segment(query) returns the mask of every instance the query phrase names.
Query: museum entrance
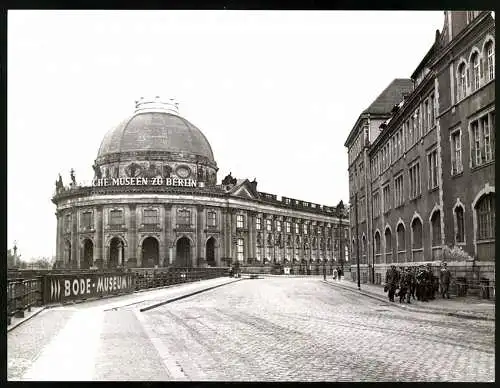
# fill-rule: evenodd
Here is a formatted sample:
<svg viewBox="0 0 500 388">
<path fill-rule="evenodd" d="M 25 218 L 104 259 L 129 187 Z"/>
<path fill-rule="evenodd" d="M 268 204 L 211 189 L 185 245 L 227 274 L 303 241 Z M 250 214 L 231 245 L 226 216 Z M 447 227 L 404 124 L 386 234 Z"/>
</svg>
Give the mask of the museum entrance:
<svg viewBox="0 0 500 388">
<path fill-rule="evenodd" d="M 175 264 L 179 267 L 191 267 L 191 244 L 190 240 L 186 237 L 182 237 L 177 241 L 176 248 L 176 259 Z"/>
<path fill-rule="evenodd" d="M 207 242 L 206 245 L 206 260 L 208 265 L 213 267 L 216 266 L 215 257 L 215 239 L 212 237 L 210 237 Z"/>
<path fill-rule="evenodd" d="M 93 244 L 91 240 L 89 239 L 85 239 L 83 243 L 83 255 L 81 263 L 81 268 L 84 269 L 88 269 L 93 266 Z"/>
<path fill-rule="evenodd" d="M 109 246 L 110 253 L 108 267 L 111 268 L 115 268 L 119 265 L 123 265 L 124 251 L 124 245 L 121 239 L 117 237 L 113 237 L 110 242 L 110 248 Z"/>
<path fill-rule="evenodd" d="M 159 265 L 159 244 L 157 239 L 153 237 L 147 237 L 142 244 L 142 267 L 146 267 L 151 268 L 155 266 L 155 265 Z"/>
</svg>

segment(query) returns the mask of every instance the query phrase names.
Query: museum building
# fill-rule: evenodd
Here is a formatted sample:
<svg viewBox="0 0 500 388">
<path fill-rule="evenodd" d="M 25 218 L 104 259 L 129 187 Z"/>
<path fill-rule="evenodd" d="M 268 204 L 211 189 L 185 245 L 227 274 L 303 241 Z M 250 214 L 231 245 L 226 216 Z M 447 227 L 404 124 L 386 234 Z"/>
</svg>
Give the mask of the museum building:
<svg viewBox="0 0 500 388">
<path fill-rule="evenodd" d="M 178 106 L 173 100 L 163 101 L 157 98 L 136 100 L 135 112 L 109 131 L 104 137 L 93 165 L 94 179 L 90 185 L 78 184 L 72 170 L 70 183 L 65 186 L 60 175 L 56 183 L 56 191 L 52 199 L 57 208 L 56 266 L 63 268 L 92 268 L 191 266 L 226 266 L 238 261 L 244 265 L 272 265 L 278 263 L 292 265 L 311 265 L 326 262 L 331 266 L 342 265 L 349 260 L 348 233 L 348 213 L 342 206 L 331 207 L 257 191 L 257 182 L 233 177 L 231 173 L 218 184 L 217 175 L 218 168 L 209 142 L 199 129 L 179 115 Z"/>
</svg>

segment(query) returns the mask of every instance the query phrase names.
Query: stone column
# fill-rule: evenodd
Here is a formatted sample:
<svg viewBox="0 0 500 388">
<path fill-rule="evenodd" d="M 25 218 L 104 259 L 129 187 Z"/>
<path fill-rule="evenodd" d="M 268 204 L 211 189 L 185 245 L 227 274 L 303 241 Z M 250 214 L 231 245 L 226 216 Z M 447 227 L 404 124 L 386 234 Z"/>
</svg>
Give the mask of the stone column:
<svg viewBox="0 0 500 388">
<path fill-rule="evenodd" d="M 128 251 L 129 253 L 128 262 L 128 266 L 133 267 L 137 267 L 141 264 L 138 262 L 137 251 L 138 253 L 137 244 L 137 208 L 135 204 L 130 204 L 129 207 L 128 233 L 129 239 L 128 243 L 129 247 Z"/>
<path fill-rule="evenodd" d="M 72 268 L 79 268 L 79 256 L 80 251 L 78 241 L 78 211 L 75 209 L 72 214 L 71 237 L 71 248 Z"/>
<path fill-rule="evenodd" d="M 197 209 L 196 227 L 197 251 L 197 266 L 200 266 L 206 263 L 205 250 L 205 241 L 204 237 L 205 221 L 206 217 L 204 217 L 204 205 L 197 205 L 196 209 Z"/>
<path fill-rule="evenodd" d="M 235 240 L 237 239 L 236 230 L 237 223 L 236 220 L 236 209 L 231 209 L 231 216 L 230 214 L 231 222 L 231 240 L 230 244 L 231 248 L 231 253 L 230 257 L 232 258 L 232 262 L 235 263 L 237 259 L 237 252 Z"/>
<path fill-rule="evenodd" d="M 246 262 L 247 263 L 249 258 L 253 260 L 255 259 L 255 212 L 249 210 L 248 215 L 248 223 L 247 221 L 248 229 L 248 241 L 247 246 L 248 246 Z"/>
<path fill-rule="evenodd" d="M 123 265 L 123 257 L 122 255 L 123 243 L 120 241 L 117 246 L 118 252 L 118 265 Z"/>
<path fill-rule="evenodd" d="M 173 265 L 174 261 L 174 255 L 175 249 L 172 245 L 174 240 L 173 224 L 172 213 L 172 204 L 164 204 L 164 215 L 165 213 L 163 225 L 164 231 L 163 233 L 165 237 L 165 246 L 167 251 L 168 265 Z"/>
<path fill-rule="evenodd" d="M 96 232 L 95 237 L 94 257 L 94 261 L 95 265 L 99 268 L 103 268 L 104 259 L 104 255 L 103 226 L 103 207 L 98 205 L 95 209 L 96 214 L 95 223 Z"/>
</svg>

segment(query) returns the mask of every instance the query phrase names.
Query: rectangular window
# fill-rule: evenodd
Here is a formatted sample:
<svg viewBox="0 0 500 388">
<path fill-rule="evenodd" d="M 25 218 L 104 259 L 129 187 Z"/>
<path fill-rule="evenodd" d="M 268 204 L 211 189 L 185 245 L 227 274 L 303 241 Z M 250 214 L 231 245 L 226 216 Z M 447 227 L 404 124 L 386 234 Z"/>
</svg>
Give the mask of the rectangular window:
<svg viewBox="0 0 500 388">
<path fill-rule="evenodd" d="M 299 224 L 297 223 L 295 223 L 295 234 L 299 234 L 300 232 Z"/>
<path fill-rule="evenodd" d="M 428 189 L 432 189 L 438 186 L 439 181 L 438 176 L 438 165 L 437 150 L 435 150 L 430 153 L 429 153 L 427 157 L 428 163 Z"/>
<path fill-rule="evenodd" d="M 156 209 L 144 209 L 143 214 L 143 218 L 144 224 L 153 224 L 155 225 L 159 223 L 158 218 L 158 210 Z"/>
<path fill-rule="evenodd" d="M 414 164 L 409 168 L 409 198 L 411 199 L 415 198 L 421 194 L 421 190 L 420 169 L 420 163 L 418 162 Z"/>
<path fill-rule="evenodd" d="M 236 217 L 236 225 L 237 229 L 243 229 L 244 225 L 244 216 L 240 214 L 239 213 Z"/>
<path fill-rule="evenodd" d="M 303 234 L 306 235 L 308 234 L 308 225 L 304 223 L 303 226 Z"/>
<path fill-rule="evenodd" d="M 421 135 L 421 130 L 420 113 L 420 109 L 416 109 L 415 114 L 415 123 L 416 141 L 417 141 L 420 139 Z"/>
<path fill-rule="evenodd" d="M 191 214 L 190 210 L 184 209 L 179 209 L 177 213 L 177 224 L 180 225 L 191 225 Z"/>
<path fill-rule="evenodd" d="M 278 220 L 276 222 L 276 230 L 277 232 L 281 232 L 281 222 L 282 221 Z"/>
<path fill-rule="evenodd" d="M 434 94 L 432 94 L 431 97 L 431 126 L 435 126 L 436 124 L 436 118 L 438 114 L 438 108 L 436 99 L 434 98 Z"/>
<path fill-rule="evenodd" d="M 242 238 L 238 238 L 237 243 L 237 260 L 241 262 L 243 261 L 244 251 L 244 241 Z"/>
<path fill-rule="evenodd" d="M 256 218 L 256 230 L 261 230 L 262 226 L 262 219 L 260 218 Z"/>
<path fill-rule="evenodd" d="M 403 188 L 403 174 L 402 174 L 395 178 L 394 182 L 395 188 L 395 207 L 397 207 L 403 205 L 404 201 Z"/>
<path fill-rule="evenodd" d="M 207 222 L 208 226 L 212 226 L 212 227 L 216 226 L 216 212 L 214 211 L 209 211 L 207 214 Z"/>
<path fill-rule="evenodd" d="M 382 188 L 383 192 L 384 209 L 384 213 L 388 212 L 391 208 L 391 204 L 392 200 L 391 197 L 390 184 L 388 184 Z"/>
<path fill-rule="evenodd" d="M 270 232 L 271 230 L 272 232 L 272 220 L 270 219 L 266 219 L 266 231 Z"/>
<path fill-rule="evenodd" d="M 462 161 L 461 146 L 461 131 L 457 130 L 451 134 L 451 153 L 452 171 L 452 175 L 460 173 L 463 171 Z"/>
<path fill-rule="evenodd" d="M 492 42 L 490 41 L 487 45 L 487 63 L 488 73 L 487 71 L 489 81 L 494 79 L 495 77 L 495 55 Z"/>
<path fill-rule="evenodd" d="M 288 222 L 285 222 L 286 233 L 291 233 L 291 226 L 290 222 L 286 221 Z"/>
<path fill-rule="evenodd" d="M 123 223 L 123 211 L 121 210 L 111 210 L 110 213 L 110 225 L 122 225 Z"/>
<path fill-rule="evenodd" d="M 81 228 L 84 229 L 92 229 L 93 227 L 93 222 L 92 218 L 93 214 L 91 211 L 88 211 L 81 213 Z"/>
<path fill-rule="evenodd" d="M 494 111 L 486 114 L 475 120 L 470 123 L 471 141 L 471 152 L 472 166 L 475 167 L 494 160 L 495 159 L 494 150 L 495 152 L 494 137 L 494 130 L 495 115 Z"/>
</svg>

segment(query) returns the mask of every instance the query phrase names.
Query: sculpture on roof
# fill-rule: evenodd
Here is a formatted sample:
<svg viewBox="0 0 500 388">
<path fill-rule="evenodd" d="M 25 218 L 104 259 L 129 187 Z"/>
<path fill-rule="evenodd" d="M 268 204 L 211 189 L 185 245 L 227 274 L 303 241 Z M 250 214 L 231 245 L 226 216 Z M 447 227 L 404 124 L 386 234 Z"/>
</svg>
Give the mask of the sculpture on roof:
<svg viewBox="0 0 500 388">
<path fill-rule="evenodd" d="M 102 174 L 101 169 L 95 162 L 93 166 L 95 177 L 96 179 L 100 179 L 102 178 Z"/>
<path fill-rule="evenodd" d="M 56 187 L 56 193 L 57 193 L 61 192 L 64 188 L 63 182 L 62 179 L 61 174 L 58 175 L 58 179 L 55 183 Z"/>
<path fill-rule="evenodd" d="M 237 180 L 236 178 L 232 177 L 232 173 L 231 172 L 222 180 L 222 184 L 225 185 L 232 185 L 236 184 Z"/>
<path fill-rule="evenodd" d="M 74 173 L 74 169 L 72 168 L 70 171 L 70 175 L 72 183 L 72 185 L 76 185 L 76 181 Z"/>
</svg>

